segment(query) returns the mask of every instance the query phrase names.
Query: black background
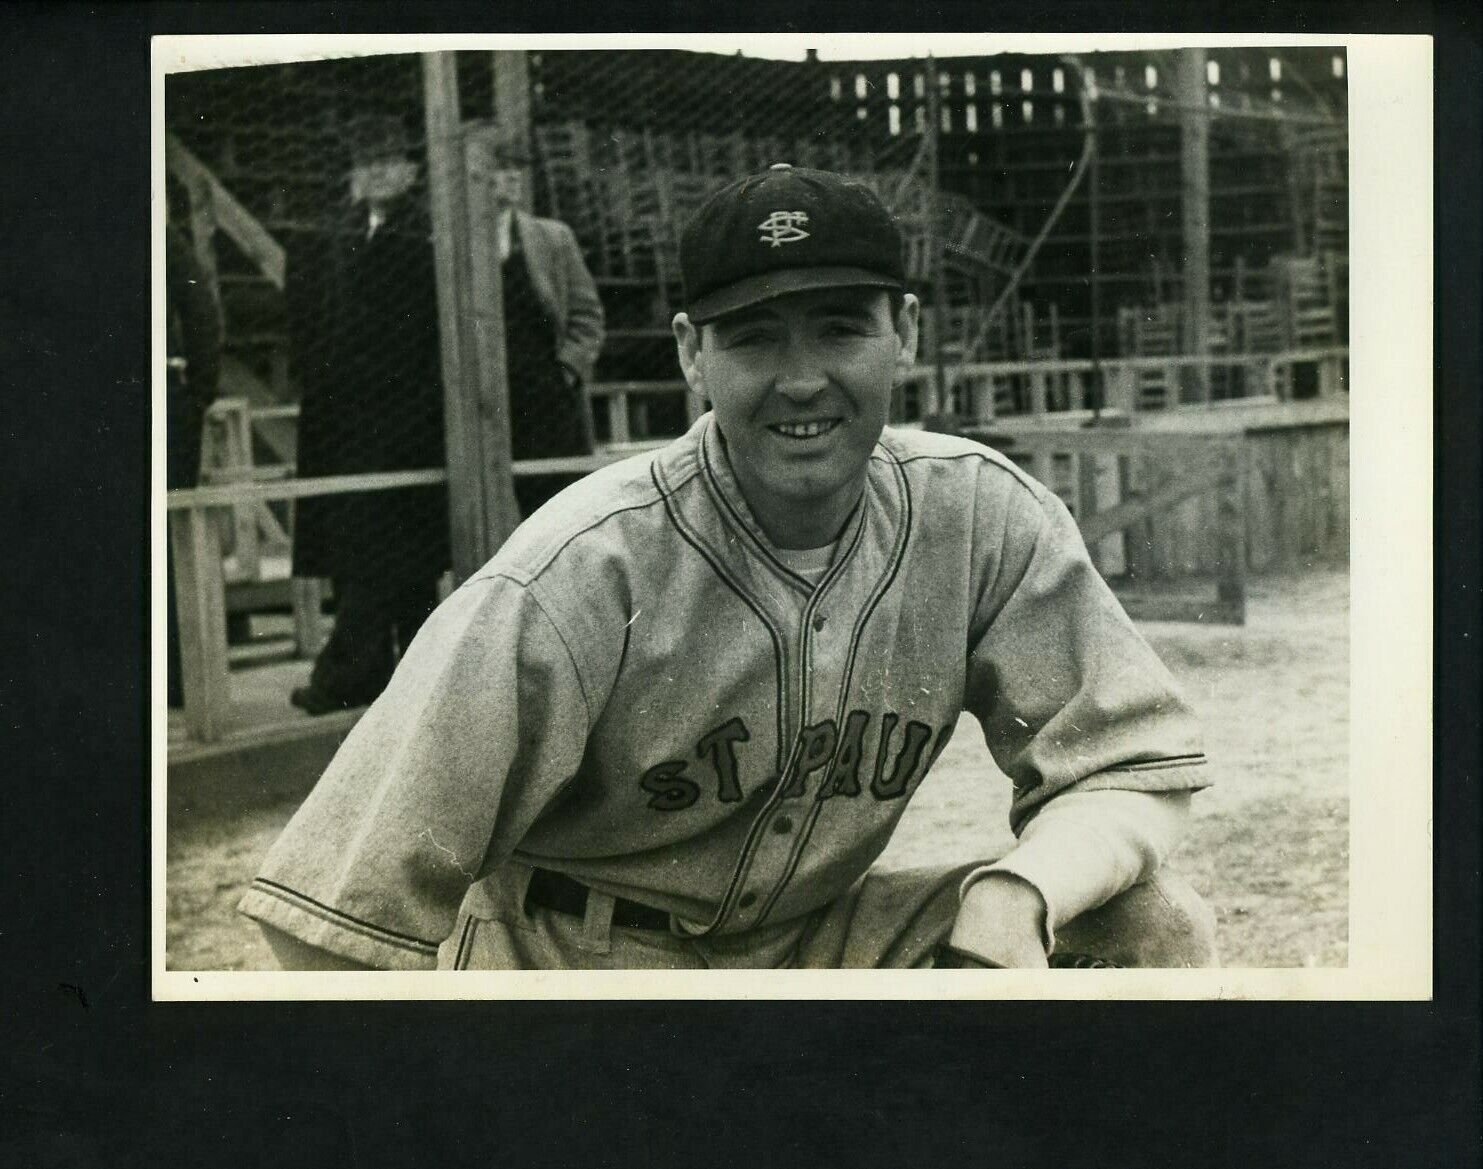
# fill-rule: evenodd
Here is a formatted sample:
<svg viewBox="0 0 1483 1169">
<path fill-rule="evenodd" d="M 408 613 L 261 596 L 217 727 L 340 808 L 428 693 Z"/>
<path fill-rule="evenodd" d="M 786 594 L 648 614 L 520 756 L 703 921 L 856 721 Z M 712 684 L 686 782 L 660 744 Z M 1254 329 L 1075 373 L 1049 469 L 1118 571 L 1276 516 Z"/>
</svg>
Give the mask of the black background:
<svg viewBox="0 0 1483 1169">
<path fill-rule="evenodd" d="M 698 31 L 695 4 L 632 7 L 327 5 L 0 6 L 0 497 L 5 499 L 0 720 L 4 885 L 0 932 L 0 1165 L 738 1164 L 1071 1166 L 1469 1166 L 1479 1164 L 1479 718 L 1478 657 L 1479 34 L 1472 6 L 1377 3 L 1129 7 L 1075 2 L 1042 9 L 927 4 L 910 9 L 917 30 L 1435 32 L 1437 65 L 1436 1000 L 1428 1004 L 727 1003 L 151 1004 L 148 994 L 147 544 L 149 268 L 149 34 L 171 32 L 632 31 Z M 858 6 L 769 1 L 705 13 L 705 30 L 814 31 L 888 26 Z"/>
</svg>

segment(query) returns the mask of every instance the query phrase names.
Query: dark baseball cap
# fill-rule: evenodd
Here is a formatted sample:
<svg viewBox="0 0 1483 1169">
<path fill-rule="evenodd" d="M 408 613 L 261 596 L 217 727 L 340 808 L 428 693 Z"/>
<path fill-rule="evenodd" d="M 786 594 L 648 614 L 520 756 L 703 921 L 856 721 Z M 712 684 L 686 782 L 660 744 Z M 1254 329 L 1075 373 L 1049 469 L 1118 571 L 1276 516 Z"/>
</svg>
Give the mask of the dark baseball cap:
<svg viewBox="0 0 1483 1169">
<path fill-rule="evenodd" d="M 688 317 L 699 325 L 760 302 L 790 293 L 836 287 L 904 288 L 905 278 L 902 235 L 888 210 L 864 182 L 833 172 L 777 164 L 765 172 L 734 181 L 708 198 L 687 226 L 681 237 L 680 260 Z"/>
</svg>

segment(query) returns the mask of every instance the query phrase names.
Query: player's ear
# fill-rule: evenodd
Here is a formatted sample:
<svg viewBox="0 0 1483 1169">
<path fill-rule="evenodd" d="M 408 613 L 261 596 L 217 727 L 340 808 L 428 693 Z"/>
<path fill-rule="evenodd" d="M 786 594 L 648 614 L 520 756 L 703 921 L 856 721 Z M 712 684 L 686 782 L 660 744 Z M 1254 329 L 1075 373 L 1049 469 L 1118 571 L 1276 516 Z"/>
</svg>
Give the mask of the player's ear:
<svg viewBox="0 0 1483 1169">
<path fill-rule="evenodd" d="M 920 302 L 914 294 L 905 293 L 894 323 L 898 341 L 898 348 L 894 375 L 897 386 L 903 383 L 914 365 L 918 346 L 920 325 Z"/>
<path fill-rule="evenodd" d="M 706 396 L 704 381 L 700 327 L 693 324 L 686 313 L 680 312 L 673 318 L 672 327 L 677 346 L 678 359 L 684 377 L 691 391 L 703 400 Z"/>
</svg>

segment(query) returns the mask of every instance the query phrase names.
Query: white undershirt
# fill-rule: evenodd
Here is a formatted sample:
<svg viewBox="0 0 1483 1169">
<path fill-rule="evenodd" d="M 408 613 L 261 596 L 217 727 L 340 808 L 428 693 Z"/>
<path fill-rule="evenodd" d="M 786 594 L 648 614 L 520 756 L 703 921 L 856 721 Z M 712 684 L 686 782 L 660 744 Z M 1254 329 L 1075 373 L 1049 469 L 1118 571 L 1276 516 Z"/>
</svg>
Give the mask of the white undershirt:
<svg viewBox="0 0 1483 1169">
<path fill-rule="evenodd" d="M 830 567 L 838 546 L 838 540 L 822 547 L 807 549 L 775 549 L 776 554 L 784 565 L 816 587 L 820 583 Z"/>
</svg>

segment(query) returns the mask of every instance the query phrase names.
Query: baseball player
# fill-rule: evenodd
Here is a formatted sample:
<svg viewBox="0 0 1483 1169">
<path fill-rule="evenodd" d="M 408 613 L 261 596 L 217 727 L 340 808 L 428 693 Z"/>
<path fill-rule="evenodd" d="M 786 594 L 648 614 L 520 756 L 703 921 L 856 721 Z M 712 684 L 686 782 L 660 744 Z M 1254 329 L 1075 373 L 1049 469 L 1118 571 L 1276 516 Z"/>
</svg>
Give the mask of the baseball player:
<svg viewBox="0 0 1483 1169">
<path fill-rule="evenodd" d="M 889 213 L 863 185 L 828 172 L 781 166 L 727 185 L 702 207 L 681 241 L 687 308 L 673 323 L 686 382 L 714 408 L 669 447 L 594 472 L 539 511 L 427 621 L 395 673 L 271 851 L 244 901 L 286 967 L 464 968 L 1042 966 L 1057 963 L 1180 966 L 1214 963 L 1212 915 L 1190 887 L 1161 864 L 1178 840 L 1205 765 L 1192 715 L 1091 564 L 1074 522 L 1055 496 L 993 451 L 960 438 L 885 428 L 890 396 L 915 359 L 920 305 L 905 289 L 901 237 Z M 1014 792 L 1010 817 L 1018 845 L 1000 858 L 893 873 L 870 868 L 965 711 L 973 713 Z"/>
</svg>

